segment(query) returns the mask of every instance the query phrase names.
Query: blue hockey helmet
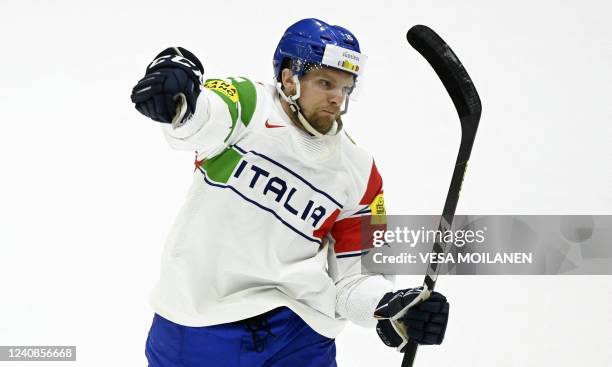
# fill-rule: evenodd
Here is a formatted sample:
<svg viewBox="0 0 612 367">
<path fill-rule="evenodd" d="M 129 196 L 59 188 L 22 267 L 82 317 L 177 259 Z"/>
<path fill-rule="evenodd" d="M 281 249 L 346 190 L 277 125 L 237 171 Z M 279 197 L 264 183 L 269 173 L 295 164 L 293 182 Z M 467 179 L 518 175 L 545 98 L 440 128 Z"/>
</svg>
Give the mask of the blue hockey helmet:
<svg viewBox="0 0 612 367">
<path fill-rule="evenodd" d="M 361 55 L 359 44 L 355 36 L 348 30 L 342 27 L 329 24 L 314 18 L 300 20 L 288 28 L 283 35 L 274 54 L 273 61 L 274 77 L 279 82 L 281 78 L 281 72 L 286 59 L 292 60 L 291 68 L 296 76 L 301 77 L 309 65 L 322 65 L 348 72 L 356 76 L 360 74 L 366 56 Z"/>
</svg>

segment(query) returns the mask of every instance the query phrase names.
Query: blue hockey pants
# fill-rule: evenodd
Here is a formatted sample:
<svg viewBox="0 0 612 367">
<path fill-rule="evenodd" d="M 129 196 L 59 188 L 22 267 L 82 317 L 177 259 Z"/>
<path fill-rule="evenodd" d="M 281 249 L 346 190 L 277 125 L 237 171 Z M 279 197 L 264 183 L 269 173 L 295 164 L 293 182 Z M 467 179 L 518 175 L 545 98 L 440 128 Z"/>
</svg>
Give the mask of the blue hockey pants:
<svg viewBox="0 0 612 367">
<path fill-rule="evenodd" d="M 230 323 L 203 327 L 187 327 L 172 322 L 156 314 L 147 338 L 145 353 L 150 367 L 201 367 L 206 366 L 225 367 L 256 367 L 260 366 L 279 367 L 336 367 L 335 356 L 335 341 L 319 334 L 312 329 L 296 314 L 287 307 L 280 307 L 258 316 Z"/>
</svg>

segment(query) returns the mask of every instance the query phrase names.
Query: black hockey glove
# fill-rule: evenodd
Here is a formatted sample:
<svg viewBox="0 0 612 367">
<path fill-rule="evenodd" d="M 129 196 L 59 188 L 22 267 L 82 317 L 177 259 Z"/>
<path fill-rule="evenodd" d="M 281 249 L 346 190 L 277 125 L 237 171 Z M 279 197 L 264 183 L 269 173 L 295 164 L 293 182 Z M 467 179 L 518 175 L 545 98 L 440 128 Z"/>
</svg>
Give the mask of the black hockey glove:
<svg viewBox="0 0 612 367">
<path fill-rule="evenodd" d="M 375 312 L 375 318 L 379 319 L 376 330 L 380 338 L 387 346 L 396 347 L 400 352 L 404 352 L 408 339 L 411 338 L 419 344 L 442 344 L 448 320 L 449 304 L 444 296 L 438 292 L 423 291 L 423 287 L 418 287 L 387 293 L 379 303 Z"/>
<path fill-rule="evenodd" d="M 169 47 L 163 51 L 148 65 L 144 78 L 140 80 L 132 90 L 131 99 L 136 105 L 136 109 L 144 115 L 156 121 L 164 123 L 179 123 L 188 118 L 194 113 L 198 96 L 200 92 L 203 79 L 204 68 L 198 58 L 189 51 L 181 47 Z"/>
</svg>

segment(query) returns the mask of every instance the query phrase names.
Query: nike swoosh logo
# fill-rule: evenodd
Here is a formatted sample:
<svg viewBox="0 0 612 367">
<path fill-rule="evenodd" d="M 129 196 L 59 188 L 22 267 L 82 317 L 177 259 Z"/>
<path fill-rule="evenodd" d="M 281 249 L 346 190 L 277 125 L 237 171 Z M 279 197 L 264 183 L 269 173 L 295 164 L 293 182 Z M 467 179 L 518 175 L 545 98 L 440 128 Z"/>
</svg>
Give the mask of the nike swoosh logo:
<svg viewBox="0 0 612 367">
<path fill-rule="evenodd" d="M 271 124 L 270 125 L 269 120 L 266 120 L 265 125 L 266 128 L 275 128 L 286 127 L 282 125 L 277 125 Z"/>
</svg>

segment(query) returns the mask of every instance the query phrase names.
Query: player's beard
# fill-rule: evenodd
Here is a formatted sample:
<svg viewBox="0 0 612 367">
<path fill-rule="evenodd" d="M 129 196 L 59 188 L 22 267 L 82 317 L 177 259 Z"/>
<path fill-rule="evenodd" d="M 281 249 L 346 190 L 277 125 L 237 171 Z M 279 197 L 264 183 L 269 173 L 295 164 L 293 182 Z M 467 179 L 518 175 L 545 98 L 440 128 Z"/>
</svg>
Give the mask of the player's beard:
<svg viewBox="0 0 612 367">
<path fill-rule="evenodd" d="M 326 134 L 330 130 L 334 123 L 340 116 L 339 110 L 333 114 L 325 113 L 323 109 L 315 111 L 314 113 L 305 113 L 304 116 L 314 129 L 315 128 L 319 133 Z"/>
</svg>

